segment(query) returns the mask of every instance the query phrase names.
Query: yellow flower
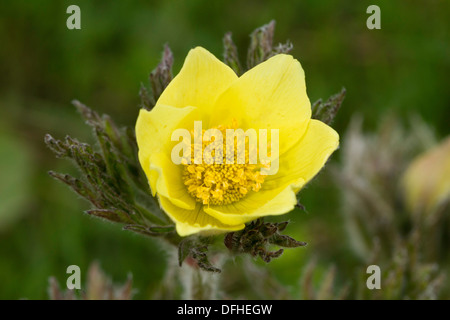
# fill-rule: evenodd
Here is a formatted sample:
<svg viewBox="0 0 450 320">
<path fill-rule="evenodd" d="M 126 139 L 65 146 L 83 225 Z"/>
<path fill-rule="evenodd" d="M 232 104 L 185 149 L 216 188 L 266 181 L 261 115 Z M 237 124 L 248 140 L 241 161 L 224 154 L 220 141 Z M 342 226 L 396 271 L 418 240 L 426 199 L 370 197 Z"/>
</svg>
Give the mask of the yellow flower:
<svg viewBox="0 0 450 320">
<path fill-rule="evenodd" d="M 403 182 L 406 203 L 410 211 L 414 213 L 418 213 L 422 212 L 431 213 L 442 204 L 450 199 L 450 136 L 440 144 L 428 151 L 418 156 L 408 167 L 403 176 L 402 182 Z"/>
<path fill-rule="evenodd" d="M 233 231 L 243 229 L 246 223 L 259 217 L 284 214 L 294 209 L 297 202 L 296 193 L 315 176 L 338 146 L 339 136 L 332 128 L 317 120 L 311 119 L 311 106 L 306 91 L 303 68 L 291 55 L 279 54 L 260 64 L 239 77 L 227 66 L 202 47 L 198 47 L 190 51 L 180 72 L 169 84 L 151 111 L 142 109 L 137 120 L 136 131 L 140 163 L 149 181 L 152 194 L 158 196 L 161 207 L 175 223 L 178 235 L 185 236 L 199 232 L 206 233 Z M 177 142 L 171 141 L 172 133 L 177 129 L 193 130 L 195 121 L 202 121 L 203 129 L 216 128 L 223 132 L 227 128 L 279 130 L 279 169 L 275 175 L 263 175 L 257 170 L 262 166 L 248 163 L 248 149 L 245 164 L 204 164 L 187 163 L 175 164 L 171 159 L 171 152 Z"/>
</svg>

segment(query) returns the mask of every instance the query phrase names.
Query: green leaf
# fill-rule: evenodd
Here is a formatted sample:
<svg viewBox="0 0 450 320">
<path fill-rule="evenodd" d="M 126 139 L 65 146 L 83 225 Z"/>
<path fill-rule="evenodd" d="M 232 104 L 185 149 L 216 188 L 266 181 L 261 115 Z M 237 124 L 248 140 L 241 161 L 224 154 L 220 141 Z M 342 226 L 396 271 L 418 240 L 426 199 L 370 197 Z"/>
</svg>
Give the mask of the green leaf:
<svg viewBox="0 0 450 320">
<path fill-rule="evenodd" d="M 275 26 L 275 21 L 273 20 L 267 24 L 260 27 L 253 31 L 250 36 L 250 43 L 247 56 L 247 68 L 250 69 L 264 61 L 268 59 L 272 55 L 273 49 L 272 45 L 273 41 Z"/>
<path fill-rule="evenodd" d="M 307 243 L 305 242 L 298 241 L 286 235 L 282 235 L 277 233 L 275 234 L 269 238 L 269 242 L 276 245 L 283 247 L 293 248 L 307 245 Z"/>
<path fill-rule="evenodd" d="M 123 223 L 129 223 L 127 224 L 134 223 L 134 222 L 129 215 L 129 214 L 121 210 L 115 209 L 92 209 L 85 212 L 90 215 L 91 215 L 114 222 Z"/>
<path fill-rule="evenodd" d="M 224 51 L 224 62 L 233 69 L 239 77 L 242 73 L 242 69 L 241 64 L 239 60 L 237 49 L 237 48 L 232 39 L 232 35 L 231 32 L 227 32 L 229 33 L 226 33 L 223 39 Z"/>
<path fill-rule="evenodd" d="M 340 108 L 345 97 L 346 93 L 346 89 L 342 87 L 342 91 L 332 96 L 324 103 L 320 99 L 313 104 L 312 109 L 312 118 L 319 120 L 327 124 L 331 124 Z"/>
<path fill-rule="evenodd" d="M 199 268 L 205 271 L 212 272 L 220 273 L 221 271 L 220 269 L 213 266 L 210 262 L 207 255 L 208 249 L 208 238 L 197 238 L 196 240 L 187 238 L 181 241 L 178 246 L 178 258 L 179 264 L 181 267 L 183 262 L 187 257 L 191 257 L 195 262 Z"/>
<path fill-rule="evenodd" d="M 153 96 L 152 99 L 152 104 L 155 105 L 160 96 L 164 90 L 173 78 L 172 72 L 173 60 L 173 54 L 169 46 L 166 43 L 161 61 L 155 69 L 151 73 L 149 78 Z"/>
<path fill-rule="evenodd" d="M 276 245 L 282 247 L 293 248 L 306 245 L 306 243 L 298 241 L 288 236 L 278 233 L 285 229 L 288 223 L 288 222 L 273 223 L 265 222 L 260 218 L 250 223 L 242 230 L 235 232 L 229 233 L 225 236 L 224 243 L 226 247 L 235 253 L 247 253 L 253 256 L 257 256 L 262 257 L 263 261 L 268 262 L 272 259 L 280 256 L 284 250 L 280 249 L 276 251 L 272 251 L 268 250 L 270 245 Z"/>
<path fill-rule="evenodd" d="M 180 268 L 182 265 L 183 261 L 187 258 L 190 253 L 190 246 L 192 245 L 192 241 L 189 240 L 189 239 L 185 239 L 179 243 L 178 248 L 178 261 Z"/>
<path fill-rule="evenodd" d="M 172 232 L 174 229 L 169 227 L 160 229 L 151 227 L 149 227 L 142 225 L 134 224 L 132 225 L 127 225 L 123 227 L 124 230 L 128 230 L 134 232 L 148 236 L 153 236 L 151 237 L 158 236 L 164 236 L 168 233 Z"/>
<path fill-rule="evenodd" d="M 293 48 L 293 44 L 289 41 L 285 42 L 287 43 L 279 43 L 273 50 L 273 51 L 272 55 L 281 54 L 287 54 L 291 52 Z"/>
</svg>

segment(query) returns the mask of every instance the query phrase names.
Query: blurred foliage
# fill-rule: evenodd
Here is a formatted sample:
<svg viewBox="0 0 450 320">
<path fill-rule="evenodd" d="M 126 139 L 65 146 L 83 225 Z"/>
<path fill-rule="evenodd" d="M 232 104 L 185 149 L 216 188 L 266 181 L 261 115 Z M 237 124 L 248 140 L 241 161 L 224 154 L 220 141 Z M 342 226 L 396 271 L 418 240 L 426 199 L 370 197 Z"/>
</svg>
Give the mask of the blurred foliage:
<svg viewBox="0 0 450 320">
<path fill-rule="evenodd" d="M 26 146 L 9 127 L 7 124 L 0 122 L 0 168 L 2 168 L 2 181 L 0 185 L 0 232 L 5 229 L 27 211 L 27 200 L 32 191 L 30 186 L 32 171 L 32 164 L 29 152 Z M 15 167 L 24 169 L 18 171 L 8 170 L 3 170 L 7 168 L 13 168 Z"/>
<path fill-rule="evenodd" d="M 378 130 L 372 133 L 362 132 L 362 119 L 356 115 L 352 121 L 348 131 L 343 140 L 341 152 L 342 164 L 338 166 L 333 165 L 332 171 L 340 187 L 342 212 L 344 216 L 348 233 L 347 242 L 365 265 L 378 265 L 383 271 L 383 280 L 382 290 L 367 291 L 364 280 L 360 279 L 358 297 L 376 299 L 433 299 L 447 297 L 450 289 L 446 278 L 449 267 L 448 245 L 450 240 L 450 190 L 448 186 L 445 194 L 446 198 L 441 200 L 441 205 L 424 210 L 420 206 L 411 207 L 406 196 L 407 186 L 402 178 L 417 154 L 429 155 L 429 150 L 437 143 L 430 128 L 416 117 L 411 120 L 409 126 L 402 125 L 396 117 L 386 116 L 381 120 Z M 422 185 L 426 182 L 432 185 L 439 183 L 440 177 L 448 174 L 443 164 L 449 164 L 443 161 L 433 164 L 434 175 L 430 174 L 432 168 L 427 168 L 428 175 L 422 175 L 412 183 Z M 450 157 L 450 148 L 438 148 L 441 154 L 440 159 Z M 430 177 L 437 181 L 429 182 Z"/>
<path fill-rule="evenodd" d="M 413 112 L 418 114 L 430 125 L 439 140 L 448 134 L 450 95 L 447 78 L 450 71 L 449 1 L 376 1 L 381 8 L 382 30 L 368 30 L 365 25 L 369 1 L 346 1 L 320 0 L 275 2 L 263 1 L 195 1 L 183 2 L 161 1 L 56 1 L 19 0 L 0 3 L 0 125 L 0 173 L 2 178 L 0 200 L 0 263 L 0 298 L 47 298 L 47 278 L 54 274 L 60 283 L 65 283 L 67 265 L 76 264 L 86 271 L 91 261 L 98 260 L 114 281 L 125 282 L 128 272 L 133 274 L 137 298 L 155 297 L 160 293 L 166 267 L 165 258 L 158 244 L 78 213 L 89 208 L 83 201 L 75 201 L 72 193 L 48 178 L 49 169 L 76 174 L 70 166 L 55 159 L 42 142 L 43 135 L 50 131 L 56 136 L 70 135 L 93 144 L 92 138 L 69 102 L 75 98 L 95 107 L 98 112 L 110 114 L 120 126 L 133 127 L 140 106 L 139 87 L 159 61 L 165 43 L 170 44 L 174 57 L 174 75 L 178 71 L 188 50 L 200 44 L 218 56 L 222 53 L 222 35 L 230 30 L 237 47 L 246 49 L 251 31 L 273 19 L 278 21 L 274 44 L 289 39 L 293 46 L 291 53 L 300 60 L 305 71 L 309 98 L 313 101 L 338 91 L 344 86 L 347 90 L 345 105 L 332 125 L 342 134 L 346 131 L 352 114 L 358 112 L 364 116 L 364 130 L 376 130 L 383 114 L 392 110 L 403 120 Z M 291 221 L 285 232 L 309 243 L 305 250 L 286 250 L 283 256 L 262 269 L 242 258 L 224 265 L 224 281 L 233 297 L 267 298 L 300 297 L 300 284 L 291 279 L 300 279 L 312 257 L 317 257 L 313 278 L 313 288 L 319 288 L 328 274 L 331 263 L 337 267 L 333 282 L 338 287 L 344 287 L 350 278 L 351 293 L 355 293 L 356 287 L 352 281 L 359 274 L 364 277 L 366 263 L 346 239 L 345 219 L 339 214 L 342 185 L 334 185 L 332 177 L 325 172 L 299 194 L 307 212 L 296 210 L 287 216 Z M 66 29 L 66 7 L 71 4 L 79 4 L 82 14 L 82 30 Z M 265 275 L 265 282 L 255 284 L 254 277 Z M 237 51 L 241 61 L 246 61 L 245 51 Z M 265 289 L 251 292 L 249 284 Z M 339 162 L 339 150 L 330 161 Z M 448 255 L 442 259 L 448 269 Z M 235 271 L 249 269 L 240 274 Z"/>
<path fill-rule="evenodd" d="M 60 287 L 56 279 L 52 277 L 49 280 L 48 292 L 50 300 L 74 300 L 78 299 L 87 300 L 131 300 L 134 294 L 132 286 L 133 285 L 131 276 L 129 276 L 127 281 L 122 286 L 115 286 L 109 278 L 104 273 L 101 269 L 98 263 L 94 262 L 89 267 L 87 274 L 87 279 L 85 287 L 87 289 L 79 290 L 82 292 L 78 298 L 78 293 L 76 289 L 68 290 L 70 289 L 62 290 Z"/>
</svg>

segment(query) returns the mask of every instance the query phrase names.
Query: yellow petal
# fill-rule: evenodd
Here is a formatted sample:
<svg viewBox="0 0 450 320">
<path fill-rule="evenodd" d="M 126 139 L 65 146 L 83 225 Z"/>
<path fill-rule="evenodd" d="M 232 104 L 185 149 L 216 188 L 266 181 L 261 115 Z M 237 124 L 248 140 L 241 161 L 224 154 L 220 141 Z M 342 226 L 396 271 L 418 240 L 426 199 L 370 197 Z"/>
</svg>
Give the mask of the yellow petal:
<svg viewBox="0 0 450 320">
<path fill-rule="evenodd" d="M 218 59 L 204 48 L 198 47 L 190 51 L 186 58 L 183 66 L 178 75 L 174 78 L 163 92 L 156 104 L 163 104 L 181 108 L 188 106 L 196 106 L 207 114 L 211 113 L 213 107 L 217 97 L 237 79 L 237 76 L 232 69 Z"/>
<path fill-rule="evenodd" d="M 187 236 L 196 233 L 201 232 L 204 234 L 210 234 L 235 231 L 243 229 L 246 225 L 242 224 L 231 225 L 225 224 L 216 219 L 205 212 L 202 205 L 198 203 L 197 204 L 194 210 L 187 210 L 176 206 L 170 201 L 161 195 L 159 199 L 162 208 L 175 223 L 177 232 L 181 236 Z"/>
<path fill-rule="evenodd" d="M 170 154 L 168 146 L 170 142 L 172 133 L 176 128 L 183 128 L 193 124 L 193 120 L 188 116 L 194 116 L 196 109 L 195 107 L 178 108 L 159 104 L 150 111 L 141 108 L 137 121 L 135 130 L 137 143 L 139 150 L 139 161 L 150 182 L 155 179 L 155 173 L 150 173 L 150 160 L 151 156 L 165 150 Z M 156 190 L 152 187 L 152 192 L 154 196 Z"/>
<path fill-rule="evenodd" d="M 245 129 L 251 128 L 256 129 L 279 129 L 280 143 L 280 154 L 289 148 L 301 138 L 305 131 L 311 115 L 311 105 L 306 92 L 305 77 L 304 72 L 299 62 L 289 55 L 279 54 L 258 65 L 244 74 L 225 91 L 219 98 L 214 109 L 216 110 L 212 116 L 211 126 L 227 125 L 236 119 L 240 128 Z"/>
<path fill-rule="evenodd" d="M 183 166 L 174 164 L 168 156 L 164 153 L 157 153 L 152 156 L 150 162 L 150 174 L 149 181 L 152 192 L 165 197 L 175 205 L 185 209 L 192 210 L 196 207 L 196 202 L 192 196 L 188 193 L 182 177 L 183 170 Z"/>
<path fill-rule="evenodd" d="M 288 186 L 283 189 L 282 188 L 270 190 L 262 190 L 258 192 L 251 192 L 244 198 L 234 203 L 224 206 L 212 206 L 204 208 L 205 212 L 219 220 L 223 223 L 230 224 L 234 224 L 245 223 L 264 216 L 279 215 L 292 211 L 297 203 L 296 195 L 291 186 Z"/>
<path fill-rule="evenodd" d="M 332 153 L 337 149 L 339 141 L 339 136 L 332 128 L 321 122 L 316 120 L 310 120 L 308 128 L 302 139 L 292 148 L 280 157 L 279 168 L 278 173 L 272 176 L 267 176 L 260 191 L 250 193 L 239 201 L 226 206 L 213 206 L 204 209 L 206 212 L 218 219 L 224 223 L 243 223 L 261 217 L 269 215 L 277 215 L 286 213 L 292 210 L 297 202 L 296 197 L 296 193 L 310 180 L 318 173 Z"/>
<path fill-rule="evenodd" d="M 306 133 L 298 143 L 285 153 L 280 156 L 278 173 L 267 177 L 263 185 L 264 188 L 274 188 L 287 185 L 293 185 L 293 191 L 298 192 L 304 184 L 311 180 L 321 169 L 325 164 L 330 155 L 339 147 L 339 136 L 335 130 L 318 120 L 311 119 L 308 126 Z"/>
</svg>

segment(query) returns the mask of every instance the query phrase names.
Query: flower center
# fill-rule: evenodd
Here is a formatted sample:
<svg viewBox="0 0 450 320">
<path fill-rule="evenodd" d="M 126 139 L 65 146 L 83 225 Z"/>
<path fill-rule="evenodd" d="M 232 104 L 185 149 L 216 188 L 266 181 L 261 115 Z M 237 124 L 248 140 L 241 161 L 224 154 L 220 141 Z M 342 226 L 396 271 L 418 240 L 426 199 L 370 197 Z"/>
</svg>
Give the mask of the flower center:
<svg viewBox="0 0 450 320">
<path fill-rule="evenodd" d="M 244 197 L 251 191 L 257 192 L 260 190 L 265 177 L 260 172 L 261 165 L 249 163 L 249 151 L 248 138 L 246 138 L 245 149 L 245 163 L 239 164 L 237 160 L 237 152 L 234 152 L 234 159 L 233 164 L 227 163 L 226 148 L 225 143 L 227 139 L 223 139 L 223 160 L 222 164 L 215 163 L 207 164 L 203 160 L 201 164 L 194 164 L 194 156 L 191 159 L 191 164 L 184 164 L 183 179 L 189 194 L 197 201 L 207 205 L 226 205 L 237 201 Z M 215 141 L 202 141 L 202 153 L 208 145 Z M 217 129 L 221 131 L 224 137 L 227 128 L 220 126 Z M 194 155 L 194 146 L 192 144 L 191 149 L 191 154 Z M 237 151 L 237 141 L 233 150 Z M 210 155 L 215 157 L 215 150 Z M 202 136 L 206 130 L 202 130 Z"/>
</svg>

